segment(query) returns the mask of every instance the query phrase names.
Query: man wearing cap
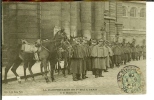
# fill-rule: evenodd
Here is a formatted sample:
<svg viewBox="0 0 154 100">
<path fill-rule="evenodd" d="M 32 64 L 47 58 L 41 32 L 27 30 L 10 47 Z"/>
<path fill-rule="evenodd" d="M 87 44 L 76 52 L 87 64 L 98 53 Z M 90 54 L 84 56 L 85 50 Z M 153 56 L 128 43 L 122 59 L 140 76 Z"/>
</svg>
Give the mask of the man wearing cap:
<svg viewBox="0 0 154 100">
<path fill-rule="evenodd" d="M 125 56 L 125 46 L 124 48 L 125 43 L 126 42 L 120 44 L 121 54 L 121 64 L 123 64 L 123 62 L 124 62 L 126 57 Z"/>
<path fill-rule="evenodd" d="M 90 62 L 90 53 L 89 48 L 90 50 L 88 43 L 88 41 L 86 37 L 83 37 L 82 42 L 81 40 L 82 47 L 84 51 L 84 55 L 83 64 L 85 72 L 84 76 L 82 76 L 82 79 L 89 78 L 85 75 L 87 74 L 87 70 L 90 70 L 90 65 L 91 67 Z"/>
<path fill-rule="evenodd" d="M 129 50 L 128 57 L 128 62 L 132 61 L 131 60 L 131 54 L 132 52 L 130 43 L 128 41 L 128 52 Z"/>
<path fill-rule="evenodd" d="M 128 45 L 126 43 L 124 46 L 124 65 L 125 63 L 125 66 L 128 61 L 128 52 L 129 54 Z"/>
<path fill-rule="evenodd" d="M 140 45 L 139 48 L 139 61 L 142 55 L 142 49 Z"/>
<path fill-rule="evenodd" d="M 93 47 L 97 45 L 97 40 L 95 39 L 91 39 L 90 44 L 90 48 L 89 46 L 90 50 L 89 48 L 90 52 L 90 59 L 91 69 L 93 73 L 93 75 L 96 75 L 96 72 L 94 66 L 93 68 L 93 64 L 92 60 L 95 59 L 91 56 L 91 52 L 93 48 Z"/>
<path fill-rule="evenodd" d="M 139 56 L 139 45 L 137 45 L 136 48 L 136 59 L 138 62 Z"/>
<path fill-rule="evenodd" d="M 113 59 L 114 61 L 113 56 L 114 54 L 112 50 L 112 46 L 109 42 L 108 47 L 109 51 L 110 63 L 110 67 L 113 68 L 114 68 L 114 62 Z"/>
<path fill-rule="evenodd" d="M 118 67 L 120 67 L 121 59 L 120 61 L 121 52 L 118 42 L 117 43 L 116 41 L 115 46 L 113 49 L 114 57 L 115 65 Z"/>
<path fill-rule="evenodd" d="M 142 48 L 143 56 L 143 60 L 146 59 L 146 46 L 145 44 Z"/>
<path fill-rule="evenodd" d="M 81 80 L 81 75 L 84 76 L 85 72 L 84 68 L 82 67 L 84 67 L 83 64 L 84 55 L 84 51 L 81 44 L 80 45 L 81 39 L 80 38 L 76 38 L 75 40 L 75 44 L 73 46 L 73 54 L 71 60 L 70 70 L 73 76 L 73 81 L 76 81 Z"/>
<path fill-rule="evenodd" d="M 100 39 L 97 46 L 96 44 L 92 49 L 91 53 L 92 59 L 92 64 L 93 68 L 95 71 L 95 78 L 102 77 L 103 77 L 102 74 L 102 70 L 105 70 L 106 69 L 105 60 L 106 57 L 104 53 L 105 53 L 104 50 L 103 45 L 102 47 L 103 43 L 103 41 L 104 40 Z"/>
<path fill-rule="evenodd" d="M 136 48 L 133 44 L 132 46 L 132 56 L 133 62 L 135 60 Z"/>
<path fill-rule="evenodd" d="M 104 41 L 104 46 L 103 44 L 104 52 L 105 56 L 106 56 L 105 60 L 106 68 L 104 71 L 104 72 L 108 72 L 108 68 L 110 68 L 109 57 L 109 52 L 108 41 Z"/>
</svg>

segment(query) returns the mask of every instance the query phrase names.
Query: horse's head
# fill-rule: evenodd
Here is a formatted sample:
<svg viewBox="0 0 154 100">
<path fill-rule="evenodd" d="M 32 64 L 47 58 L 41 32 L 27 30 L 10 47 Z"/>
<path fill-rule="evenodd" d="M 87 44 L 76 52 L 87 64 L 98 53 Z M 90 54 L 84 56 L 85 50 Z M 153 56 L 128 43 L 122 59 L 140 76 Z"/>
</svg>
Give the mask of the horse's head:
<svg viewBox="0 0 154 100">
<path fill-rule="evenodd" d="M 69 46 L 68 49 L 68 56 L 70 59 L 73 55 L 73 53 L 74 51 L 72 46 Z"/>
<path fill-rule="evenodd" d="M 39 38 L 35 43 L 36 48 L 37 47 L 40 47 L 41 45 L 41 40 Z"/>
<path fill-rule="evenodd" d="M 64 30 L 65 29 L 63 29 L 59 30 L 56 34 L 55 33 L 54 40 L 65 40 L 63 41 L 68 40 L 68 38 Z"/>
</svg>

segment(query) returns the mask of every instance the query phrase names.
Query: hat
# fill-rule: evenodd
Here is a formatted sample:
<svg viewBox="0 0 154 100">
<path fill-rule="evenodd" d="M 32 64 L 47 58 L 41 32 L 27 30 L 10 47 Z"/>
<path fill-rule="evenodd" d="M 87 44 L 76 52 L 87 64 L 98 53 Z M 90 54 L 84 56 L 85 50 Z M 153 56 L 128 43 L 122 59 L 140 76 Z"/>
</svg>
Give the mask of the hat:
<svg viewBox="0 0 154 100">
<path fill-rule="evenodd" d="M 74 40 L 76 41 L 80 41 L 80 37 L 75 37 Z"/>
<path fill-rule="evenodd" d="M 105 40 L 106 44 L 109 44 L 110 42 L 106 40 L 106 42 Z"/>
<path fill-rule="evenodd" d="M 97 43 L 97 40 L 95 39 L 91 39 L 92 44 L 93 43 Z"/>
<path fill-rule="evenodd" d="M 83 37 L 84 40 L 87 40 L 87 37 Z"/>
<path fill-rule="evenodd" d="M 104 42 L 104 40 L 103 39 L 99 39 L 98 43 L 99 42 Z"/>
</svg>

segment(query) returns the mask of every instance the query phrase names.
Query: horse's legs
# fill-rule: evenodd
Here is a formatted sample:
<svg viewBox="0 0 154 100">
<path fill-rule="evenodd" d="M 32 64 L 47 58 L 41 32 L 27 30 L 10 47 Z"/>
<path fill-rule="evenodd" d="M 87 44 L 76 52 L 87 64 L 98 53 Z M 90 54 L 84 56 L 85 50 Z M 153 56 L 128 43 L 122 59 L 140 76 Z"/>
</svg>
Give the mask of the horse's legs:
<svg viewBox="0 0 154 100">
<path fill-rule="evenodd" d="M 28 66 L 28 62 L 26 60 L 24 63 L 24 67 L 23 65 L 24 69 L 24 73 L 25 81 L 27 80 L 26 70 Z"/>
<path fill-rule="evenodd" d="M 43 77 L 43 65 L 41 61 L 40 67 L 41 73 Z"/>
<path fill-rule="evenodd" d="M 61 66 L 60 67 L 60 62 L 58 60 L 58 76 L 60 74 Z"/>
<path fill-rule="evenodd" d="M 71 61 L 69 57 L 68 59 L 68 74 L 70 75 L 71 74 L 70 71 L 70 67 Z"/>
<path fill-rule="evenodd" d="M 50 61 L 50 72 L 51 70 L 50 74 L 52 81 L 55 81 L 54 77 L 54 73 L 56 61 Z"/>
<path fill-rule="evenodd" d="M 16 72 L 17 67 L 18 68 L 22 61 L 19 57 L 15 62 L 12 68 L 11 69 L 11 70 L 17 78 L 19 83 L 21 83 L 20 77 L 19 76 Z"/>
<path fill-rule="evenodd" d="M 36 61 L 34 60 L 33 60 L 30 62 L 29 63 L 28 69 L 34 81 L 34 77 L 33 73 L 31 69 L 33 65 L 34 65 Z"/>
<path fill-rule="evenodd" d="M 67 59 L 64 60 L 64 64 L 63 73 L 65 78 L 66 78 L 66 74 L 65 71 L 66 73 L 67 62 L 68 64 Z"/>
<path fill-rule="evenodd" d="M 12 60 L 10 63 L 9 61 L 6 67 L 5 66 L 5 71 L 4 82 L 7 83 L 7 74 L 9 70 L 13 64 L 14 62 Z"/>
<path fill-rule="evenodd" d="M 58 69 L 57 68 L 57 63 L 55 66 L 55 72 L 56 74 Z"/>
<path fill-rule="evenodd" d="M 47 60 L 45 59 L 43 59 L 42 62 L 44 69 L 44 77 L 46 81 L 46 82 L 50 82 L 49 81 L 47 74 Z"/>
</svg>

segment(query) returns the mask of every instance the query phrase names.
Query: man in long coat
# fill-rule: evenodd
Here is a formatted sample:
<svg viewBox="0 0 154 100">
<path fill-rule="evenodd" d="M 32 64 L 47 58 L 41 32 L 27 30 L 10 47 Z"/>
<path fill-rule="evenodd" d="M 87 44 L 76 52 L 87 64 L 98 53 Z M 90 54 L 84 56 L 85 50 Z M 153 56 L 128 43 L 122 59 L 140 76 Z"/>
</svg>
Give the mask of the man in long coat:
<svg viewBox="0 0 154 100">
<path fill-rule="evenodd" d="M 85 74 L 86 75 L 81 77 L 84 79 L 89 77 L 86 76 L 88 70 L 91 70 L 90 55 L 90 49 L 89 51 L 90 48 L 88 44 L 88 41 L 86 37 L 84 37 L 81 42 L 83 50 L 84 50 L 84 54 L 83 65 L 86 69 Z"/>
<path fill-rule="evenodd" d="M 120 55 L 121 57 L 121 50 L 117 41 L 115 44 L 115 47 L 113 49 L 114 56 L 115 64 L 117 67 L 120 67 L 121 60 Z"/>
<path fill-rule="evenodd" d="M 142 55 L 142 49 L 140 45 L 139 48 L 139 61 Z"/>
<path fill-rule="evenodd" d="M 89 42 L 91 42 L 89 47 L 90 55 L 90 60 L 89 64 L 93 73 L 93 75 L 96 75 L 96 72 L 93 66 L 92 59 L 93 61 L 93 57 L 91 56 L 91 52 L 93 48 L 93 47 L 97 45 L 97 40 L 95 39 L 91 39 L 91 41 Z"/>
<path fill-rule="evenodd" d="M 142 50 L 143 52 L 143 59 L 146 59 L 146 46 L 143 46 Z"/>
<path fill-rule="evenodd" d="M 105 53 L 104 50 L 103 45 L 102 47 L 103 41 L 104 40 L 100 39 L 98 45 L 95 45 L 92 49 L 91 53 L 92 61 L 92 66 L 96 73 L 95 74 L 95 78 L 102 77 L 103 77 L 102 74 L 102 70 L 105 70 L 106 68 L 105 59 L 106 57 L 104 53 Z"/>
<path fill-rule="evenodd" d="M 136 48 L 133 44 L 132 47 L 132 56 L 133 62 L 135 60 L 136 54 Z"/>
<path fill-rule="evenodd" d="M 139 45 L 137 45 L 136 48 L 136 60 L 140 59 L 139 58 Z"/>
<path fill-rule="evenodd" d="M 125 56 L 125 46 L 124 48 L 125 44 L 126 43 L 121 43 L 120 47 L 121 51 L 121 64 L 123 64 L 123 62 L 124 62 L 126 57 Z"/>
<path fill-rule="evenodd" d="M 73 79 L 74 81 L 81 80 L 81 75 L 84 76 L 85 76 L 85 70 L 86 70 L 85 66 L 83 66 L 84 52 L 84 51 L 81 44 L 80 43 L 80 38 L 76 38 L 75 40 L 75 44 L 73 46 L 73 54 L 71 60 L 70 70 L 73 76 Z"/>
<path fill-rule="evenodd" d="M 128 41 L 128 52 L 129 50 L 128 57 L 128 62 L 132 61 L 131 60 L 131 54 L 132 52 L 130 43 Z"/>
<path fill-rule="evenodd" d="M 104 53 L 106 57 L 105 59 L 106 61 L 105 60 L 106 66 L 106 70 L 105 68 L 104 72 L 108 72 L 108 68 L 110 68 L 110 60 L 109 53 L 110 53 L 108 45 L 108 41 L 105 41 L 104 44 L 103 48 L 104 46 Z"/>
<path fill-rule="evenodd" d="M 114 59 L 113 58 L 114 54 L 112 50 L 112 46 L 110 42 L 108 45 L 109 52 L 110 62 L 110 67 L 113 68 L 114 68 Z"/>
<path fill-rule="evenodd" d="M 129 52 L 127 44 L 124 44 L 123 48 L 124 54 L 124 62 L 125 66 L 128 61 L 128 54 Z"/>
</svg>

